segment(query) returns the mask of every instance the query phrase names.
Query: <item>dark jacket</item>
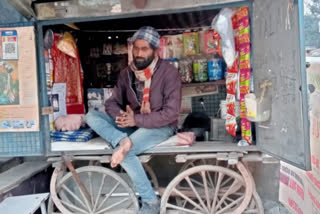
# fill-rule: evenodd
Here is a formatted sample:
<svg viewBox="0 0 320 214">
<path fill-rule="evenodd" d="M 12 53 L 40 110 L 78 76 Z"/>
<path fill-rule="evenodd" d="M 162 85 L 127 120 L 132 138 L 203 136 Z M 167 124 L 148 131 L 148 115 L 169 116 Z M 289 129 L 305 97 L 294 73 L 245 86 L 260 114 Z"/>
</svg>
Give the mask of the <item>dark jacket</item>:
<svg viewBox="0 0 320 214">
<path fill-rule="evenodd" d="M 121 109 L 125 111 L 126 105 L 130 105 L 131 109 L 135 112 L 135 119 L 137 127 L 146 128 L 157 128 L 169 125 L 173 126 L 177 125 L 181 102 L 181 80 L 180 75 L 175 67 L 165 60 L 159 59 L 152 77 L 150 92 L 150 96 L 151 114 L 140 114 L 140 110 L 141 104 L 138 100 L 136 94 L 131 85 L 134 73 L 129 67 L 121 71 L 116 87 L 114 88 L 112 96 L 105 103 L 106 112 L 115 119 L 115 117 L 119 115 Z"/>
</svg>

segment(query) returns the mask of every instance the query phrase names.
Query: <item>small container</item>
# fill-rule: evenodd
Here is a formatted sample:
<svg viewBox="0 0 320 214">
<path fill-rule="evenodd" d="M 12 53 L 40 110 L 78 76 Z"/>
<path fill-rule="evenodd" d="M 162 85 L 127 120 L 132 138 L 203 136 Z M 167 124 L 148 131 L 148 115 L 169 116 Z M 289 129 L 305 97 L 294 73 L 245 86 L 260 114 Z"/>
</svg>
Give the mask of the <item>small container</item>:
<svg viewBox="0 0 320 214">
<path fill-rule="evenodd" d="M 223 64 L 223 60 L 221 58 L 211 57 L 208 60 L 208 75 L 209 81 L 214 81 L 224 79 L 224 73 Z"/>
<path fill-rule="evenodd" d="M 233 142 L 233 137 L 227 133 L 225 126 L 225 120 L 223 119 L 217 118 L 213 118 L 212 116 L 211 121 L 210 139 L 210 140 L 215 141 L 224 141 L 228 143 Z"/>
<path fill-rule="evenodd" d="M 269 119 L 271 115 L 271 100 L 266 98 L 261 99 L 257 99 L 255 95 L 256 94 L 248 94 L 246 95 L 245 96 L 245 103 L 247 111 L 247 118 L 249 121 L 256 122 L 263 122 L 269 120 Z"/>
<path fill-rule="evenodd" d="M 205 57 L 199 56 L 195 58 L 193 64 L 193 69 L 194 81 L 197 82 L 207 82 L 208 80 L 207 63 L 207 59 Z"/>
<path fill-rule="evenodd" d="M 179 62 L 179 72 L 181 75 L 182 83 L 191 83 L 193 80 L 193 74 L 192 61 L 191 59 L 186 57 L 187 58 L 182 58 Z"/>
</svg>

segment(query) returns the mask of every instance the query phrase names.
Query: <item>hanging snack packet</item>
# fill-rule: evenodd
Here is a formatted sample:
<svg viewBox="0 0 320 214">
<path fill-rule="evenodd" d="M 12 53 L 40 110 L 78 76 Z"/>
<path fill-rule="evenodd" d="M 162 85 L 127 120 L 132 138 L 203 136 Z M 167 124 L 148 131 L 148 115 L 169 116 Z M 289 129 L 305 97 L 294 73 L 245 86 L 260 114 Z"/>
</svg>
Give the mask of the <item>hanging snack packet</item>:
<svg viewBox="0 0 320 214">
<path fill-rule="evenodd" d="M 236 136 L 236 132 L 237 126 L 236 119 L 235 117 L 231 115 L 227 115 L 226 122 L 225 127 L 226 125 L 226 129 L 229 134 L 233 136 Z"/>
<path fill-rule="evenodd" d="M 251 70 L 249 69 L 243 69 L 242 71 L 241 69 L 240 76 L 240 94 L 245 94 L 243 95 L 250 93 L 250 80 Z"/>
<path fill-rule="evenodd" d="M 165 38 L 164 36 L 160 38 L 158 52 L 159 57 L 163 59 L 167 59 L 166 52 L 167 54 L 166 47 L 166 36 Z"/>
<path fill-rule="evenodd" d="M 183 38 L 184 54 L 188 56 L 189 55 L 194 55 L 199 53 L 199 40 L 198 33 L 196 32 L 186 32 L 188 33 L 183 33 Z"/>
<path fill-rule="evenodd" d="M 247 117 L 246 114 L 246 109 L 245 100 L 243 95 L 241 95 L 240 100 L 240 117 L 241 119 L 245 119 Z"/>
<path fill-rule="evenodd" d="M 176 58 L 180 59 L 183 55 L 183 39 L 182 34 L 178 35 L 165 36 L 166 48 L 166 58 Z"/>
<path fill-rule="evenodd" d="M 236 87 L 238 75 L 235 73 L 227 73 L 226 84 L 227 94 L 230 94 L 235 95 L 236 93 Z"/>
<path fill-rule="evenodd" d="M 227 68 L 227 72 L 230 73 L 236 73 L 237 75 L 238 71 L 238 60 L 237 57 L 232 66 L 233 67 Z"/>
<path fill-rule="evenodd" d="M 229 115 L 236 116 L 235 113 L 235 96 L 230 94 L 228 94 L 226 99 L 227 103 L 226 105 L 227 107 L 227 112 Z"/>
<path fill-rule="evenodd" d="M 251 146 L 252 140 L 251 125 L 250 121 L 246 119 L 242 119 L 241 122 L 241 129 L 242 139 L 246 140 Z"/>
</svg>

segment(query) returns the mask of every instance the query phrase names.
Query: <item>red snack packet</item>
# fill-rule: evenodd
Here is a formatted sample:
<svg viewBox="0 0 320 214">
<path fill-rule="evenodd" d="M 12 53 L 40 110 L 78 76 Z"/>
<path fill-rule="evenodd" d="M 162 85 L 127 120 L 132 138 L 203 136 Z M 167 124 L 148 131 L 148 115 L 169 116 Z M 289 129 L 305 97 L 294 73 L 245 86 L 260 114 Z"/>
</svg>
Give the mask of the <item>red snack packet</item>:
<svg viewBox="0 0 320 214">
<path fill-rule="evenodd" d="M 227 97 L 226 102 L 227 100 L 227 105 L 226 103 L 227 109 L 227 113 L 233 116 L 235 116 L 235 96 L 233 95 L 228 94 Z"/>
<path fill-rule="evenodd" d="M 237 126 L 236 119 L 235 117 L 231 115 L 227 115 L 226 122 L 226 129 L 229 134 L 233 136 L 236 136 L 236 132 Z"/>
<path fill-rule="evenodd" d="M 222 56 L 221 43 L 221 38 L 219 34 L 213 30 L 211 30 L 206 32 L 205 32 L 204 36 L 205 44 L 205 53 L 208 54 L 218 53 L 221 57 Z"/>
<path fill-rule="evenodd" d="M 238 71 L 238 59 L 236 59 L 232 67 L 231 68 L 227 68 L 227 73 L 236 73 L 237 75 Z"/>
<path fill-rule="evenodd" d="M 230 94 L 235 95 L 236 93 L 237 77 L 238 75 L 234 73 L 228 73 L 227 76 L 226 80 L 226 84 L 227 94 Z"/>
</svg>

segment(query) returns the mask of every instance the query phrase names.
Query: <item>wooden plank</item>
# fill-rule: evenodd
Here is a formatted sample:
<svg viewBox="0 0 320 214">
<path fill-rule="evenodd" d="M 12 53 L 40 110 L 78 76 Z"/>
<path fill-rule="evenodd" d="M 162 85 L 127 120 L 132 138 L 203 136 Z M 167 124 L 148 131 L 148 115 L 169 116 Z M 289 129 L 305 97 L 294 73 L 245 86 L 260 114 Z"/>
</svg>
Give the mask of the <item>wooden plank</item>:
<svg viewBox="0 0 320 214">
<path fill-rule="evenodd" d="M 163 155 L 170 154 L 193 153 L 205 153 L 228 152 L 254 152 L 260 150 L 255 146 L 248 146 L 240 147 L 235 144 L 230 142 L 218 141 L 210 141 L 206 142 L 197 142 L 190 146 L 165 146 L 157 147 L 150 149 L 141 155 L 148 154 L 157 155 L 155 154 Z M 90 142 L 84 143 L 77 143 L 77 146 L 72 148 L 72 145 L 76 144 L 69 144 L 71 142 L 57 142 L 52 144 L 56 145 L 60 143 L 59 150 L 53 150 L 50 156 L 60 156 L 62 151 L 63 152 L 68 155 L 109 155 L 113 153 L 113 149 L 108 149 L 107 142 L 100 138 L 93 138 Z M 57 146 L 53 148 L 58 148 Z"/>
<path fill-rule="evenodd" d="M 0 207 L 1 213 L 14 214 L 32 214 L 37 210 L 40 208 L 41 204 L 47 200 L 49 196 L 49 193 L 41 193 L 43 194 L 39 194 L 27 195 L 10 197 L 5 199 L 0 205 Z"/>
<path fill-rule="evenodd" d="M 45 161 L 34 161 L 30 162 L 26 162 L 10 169 L 0 174 L 0 194 L 3 194 L 9 191 L 18 186 L 23 182 L 39 172 L 40 172 L 47 168 L 50 164 Z"/>
</svg>

